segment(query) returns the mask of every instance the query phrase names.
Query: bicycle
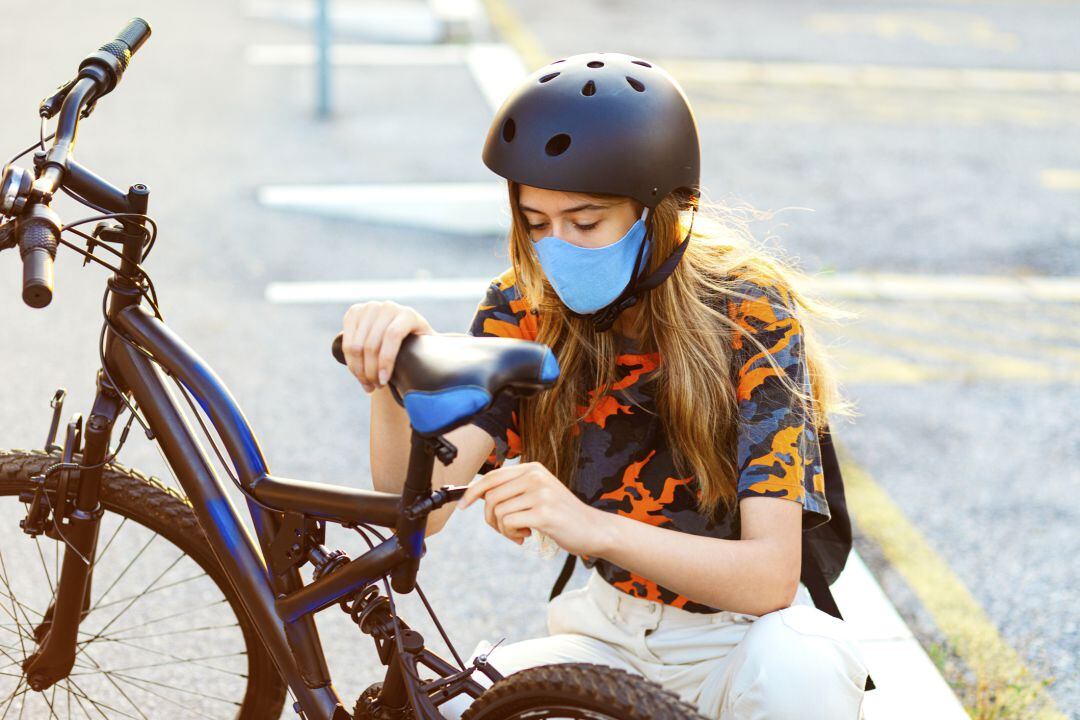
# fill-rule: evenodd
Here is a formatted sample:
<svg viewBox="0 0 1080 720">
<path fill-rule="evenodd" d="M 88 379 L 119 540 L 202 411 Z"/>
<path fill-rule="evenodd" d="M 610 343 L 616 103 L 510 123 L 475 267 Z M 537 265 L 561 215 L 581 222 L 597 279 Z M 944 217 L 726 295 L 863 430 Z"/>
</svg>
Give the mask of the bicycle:
<svg viewBox="0 0 1080 720">
<path fill-rule="evenodd" d="M 18 709 L 19 717 L 156 717 L 167 713 L 263 720 L 280 716 L 289 691 L 296 714 L 311 720 L 398 718 L 438 720 L 440 703 L 463 692 L 475 699 L 465 716 L 468 720 L 555 717 L 642 719 L 700 717 L 692 706 L 650 681 L 610 667 L 577 662 L 534 667 L 504 677 L 481 654 L 466 668 L 416 582 L 429 512 L 462 496 L 465 486 L 432 487 L 434 460 L 450 464 L 457 451 L 444 434 L 467 422 L 503 392 L 525 396 L 553 385 L 559 365 L 548 346 L 523 340 L 447 335 L 410 335 L 402 344 L 389 386 L 410 417 L 411 443 L 405 484 L 400 495 L 272 476 L 244 414 L 214 370 L 165 324 L 151 278 L 143 266 L 157 238 L 157 224 L 148 214 L 149 188 L 137 183 L 122 191 L 74 160 L 72 152 L 78 124 L 115 86 L 152 31 L 144 19 L 133 18 L 117 37 L 83 59 L 77 76 L 40 103 L 40 140 L 6 164 L 0 187 L 0 251 L 18 246 L 23 260 L 23 300 L 38 309 L 53 299 L 53 260 L 61 243 L 111 271 L 103 297 L 95 396 L 87 422 L 76 412 L 66 426 L 62 446 L 56 443 L 66 391 L 55 392 L 45 450 L 0 450 L 0 495 L 21 502 L 4 510 L 3 527 L 13 527 L 16 516 L 27 541 L 8 539 L 0 548 L 0 683 L 14 688 L 0 695 L 0 718 Z M 362 693 L 349 712 L 333 686 L 313 615 L 337 604 L 372 638 L 387 675 Z M 161 449 L 183 492 L 115 461 L 135 419 Z M 426 649 L 423 638 L 397 615 L 393 596 L 418 592 L 457 665 Z M 249 531 L 165 378 L 172 380 L 247 506 L 255 536 Z M 326 546 L 327 524 L 358 532 L 369 548 L 354 558 Z M 64 225 L 49 204 L 59 189 L 99 214 Z M 176 680 L 172 670 L 180 664 L 201 672 L 196 683 Z M 125 410 L 130 412 L 115 449 L 109 452 L 113 429 Z M 226 448 L 225 459 L 190 396 L 196 400 Z M 33 174 L 14 163 L 35 148 Z M 87 241 L 83 250 L 60 233 L 69 232 Z M 479 670 L 492 681 L 487 690 L 472 677 Z M 330 349 L 342 364 L 340 332 Z M 55 131 L 46 137 L 45 121 L 59 115 Z M 94 252 L 100 249 L 119 258 L 115 266 Z M 121 668 L 104 656 L 119 654 Z M 97 222 L 90 234 L 77 228 Z M 130 664 L 145 654 L 151 662 Z M 137 590 L 117 589 L 127 581 Z"/>
</svg>

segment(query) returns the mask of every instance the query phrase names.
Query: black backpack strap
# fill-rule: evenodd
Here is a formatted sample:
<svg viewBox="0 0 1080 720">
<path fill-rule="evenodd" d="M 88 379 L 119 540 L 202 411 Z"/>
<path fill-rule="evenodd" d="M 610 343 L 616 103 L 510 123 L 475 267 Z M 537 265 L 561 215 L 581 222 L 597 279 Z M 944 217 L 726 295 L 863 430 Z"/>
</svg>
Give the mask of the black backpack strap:
<svg viewBox="0 0 1080 720">
<path fill-rule="evenodd" d="M 842 616 L 814 554 L 804 544 L 802 559 L 802 582 L 807 588 L 814 604 L 817 608 L 838 619 L 843 620 Z M 872 690 L 876 687 L 868 673 L 864 687 L 866 691 Z"/>
<path fill-rule="evenodd" d="M 549 600 L 553 599 L 561 593 L 573 573 L 576 557 L 573 553 L 568 553 L 565 563 L 552 589 Z"/>
</svg>

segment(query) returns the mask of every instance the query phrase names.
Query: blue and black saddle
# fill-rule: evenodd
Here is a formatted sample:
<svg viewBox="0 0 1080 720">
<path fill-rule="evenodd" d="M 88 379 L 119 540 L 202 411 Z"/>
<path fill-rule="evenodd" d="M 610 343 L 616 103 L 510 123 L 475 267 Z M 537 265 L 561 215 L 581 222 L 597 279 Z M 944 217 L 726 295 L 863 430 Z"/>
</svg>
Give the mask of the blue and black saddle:
<svg viewBox="0 0 1080 720">
<path fill-rule="evenodd" d="M 487 409 L 501 391 L 524 396 L 553 385 L 559 376 L 558 362 L 552 350 L 542 343 L 519 339 L 450 334 L 420 335 L 411 333 L 403 341 L 397 356 L 390 382 L 391 393 L 407 412 L 414 430 L 425 436 L 442 434 L 468 422 L 471 418 Z"/>
</svg>

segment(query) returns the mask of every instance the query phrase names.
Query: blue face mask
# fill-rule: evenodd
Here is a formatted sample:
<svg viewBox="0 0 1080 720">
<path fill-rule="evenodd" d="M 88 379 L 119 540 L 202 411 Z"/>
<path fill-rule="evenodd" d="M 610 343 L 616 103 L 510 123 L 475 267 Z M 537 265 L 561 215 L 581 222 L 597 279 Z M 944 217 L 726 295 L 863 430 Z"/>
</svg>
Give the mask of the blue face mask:
<svg viewBox="0 0 1080 720">
<path fill-rule="evenodd" d="M 629 284 L 638 254 L 644 244 L 640 268 L 645 267 L 650 249 L 646 236 L 645 220 L 650 210 L 646 206 L 641 216 L 620 240 L 607 246 L 596 248 L 582 247 L 553 236 L 546 236 L 533 244 L 547 278 L 565 305 L 576 313 L 589 314 L 607 306 L 618 297 Z"/>
</svg>

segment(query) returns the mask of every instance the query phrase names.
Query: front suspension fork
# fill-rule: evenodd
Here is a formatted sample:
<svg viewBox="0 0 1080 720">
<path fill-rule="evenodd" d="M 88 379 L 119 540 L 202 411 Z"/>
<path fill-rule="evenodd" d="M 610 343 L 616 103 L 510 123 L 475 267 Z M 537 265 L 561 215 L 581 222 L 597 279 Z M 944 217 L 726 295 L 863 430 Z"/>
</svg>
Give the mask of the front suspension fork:
<svg viewBox="0 0 1080 720">
<path fill-rule="evenodd" d="M 112 430 L 123 404 L 120 396 L 99 369 L 93 408 L 84 429 L 77 414 L 68 427 L 63 455 L 64 462 L 75 462 L 74 455 L 84 442 L 80 465 L 88 469 L 59 471 L 52 499 L 44 496 L 50 492 L 44 480 L 35 491 L 27 523 L 42 500 L 52 508 L 51 519 L 46 516 L 45 534 L 65 544 L 64 556 L 53 599 L 43 621 L 34 631 L 39 641 L 38 649 L 23 662 L 23 669 L 32 690 L 41 691 L 67 676 L 74 665 L 80 621 L 89 608 L 92 574 L 102 510 L 99 500 L 101 479 Z M 62 403 L 62 395 L 58 392 L 54 400 L 54 420 L 45 449 L 51 448 Z M 32 534 L 34 528 L 25 526 L 24 530 Z"/>
</svg>

